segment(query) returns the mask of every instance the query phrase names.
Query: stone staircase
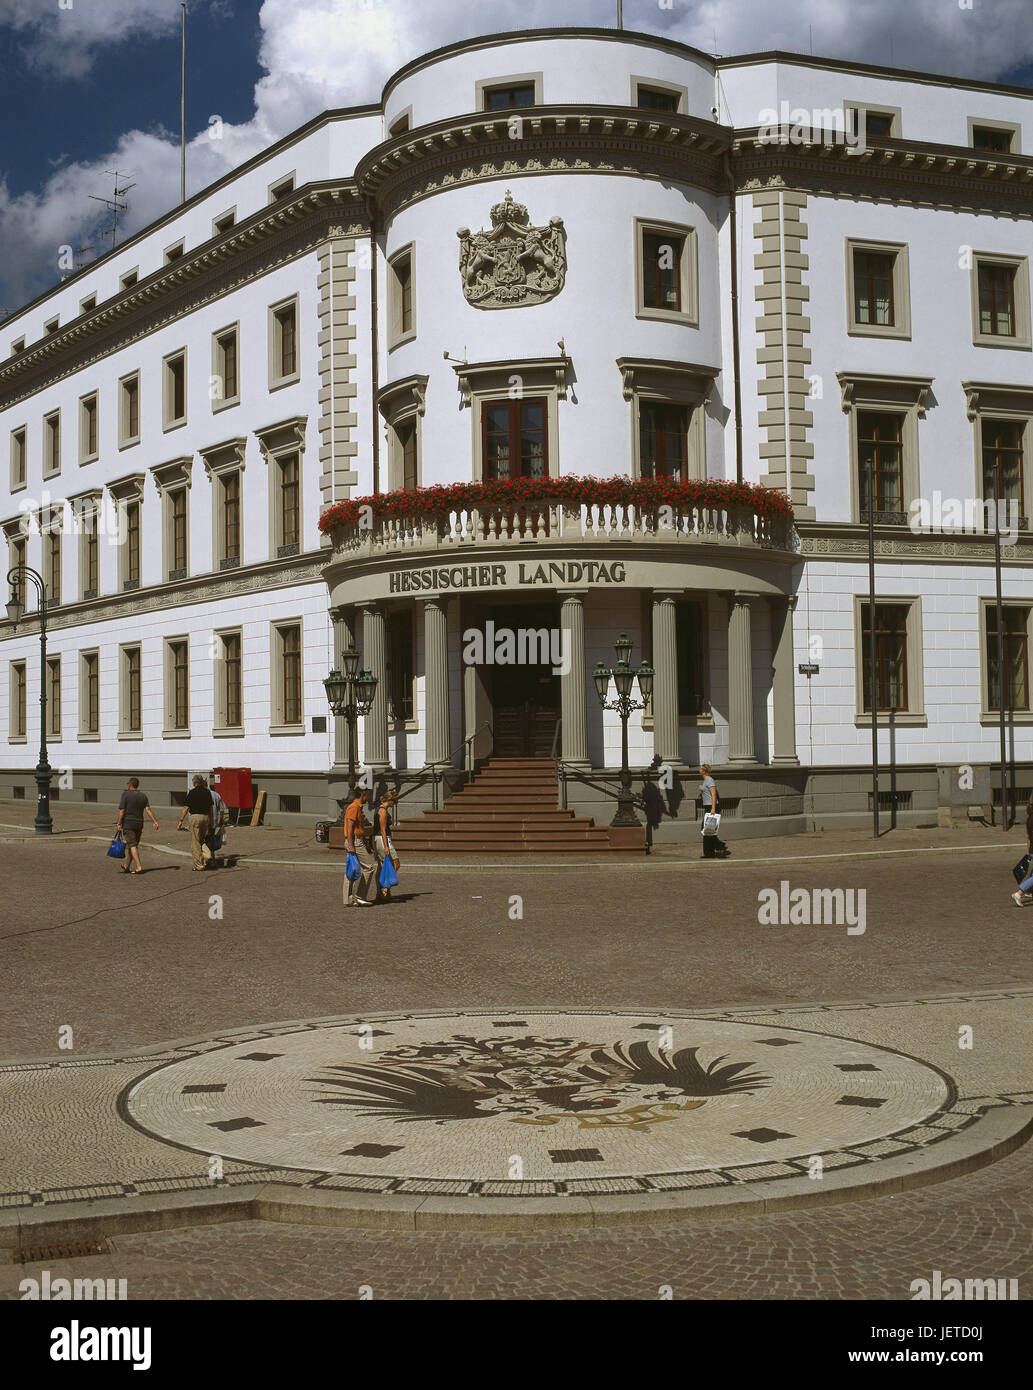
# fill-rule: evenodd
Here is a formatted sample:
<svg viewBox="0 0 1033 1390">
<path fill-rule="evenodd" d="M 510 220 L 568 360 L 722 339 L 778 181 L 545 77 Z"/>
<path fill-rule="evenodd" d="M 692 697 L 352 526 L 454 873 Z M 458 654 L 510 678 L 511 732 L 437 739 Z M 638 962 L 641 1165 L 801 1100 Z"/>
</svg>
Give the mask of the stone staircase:
<svg viewBox="0 0 1033 1390">
<path fill-rule="evenodd" d="M 559 810 L 555 762 L 550 758 L 494 758 L 486 761 L 466 787 L 445 802 L 444 808 L 403 822 L 391 836 L 400 853 L 427 851 L 440 854 L 475 853 L 609 853 L 611 848 L 609 830 L 595 825 L 592 819 L 576 818 L 571 810 Z"/>
</svg>

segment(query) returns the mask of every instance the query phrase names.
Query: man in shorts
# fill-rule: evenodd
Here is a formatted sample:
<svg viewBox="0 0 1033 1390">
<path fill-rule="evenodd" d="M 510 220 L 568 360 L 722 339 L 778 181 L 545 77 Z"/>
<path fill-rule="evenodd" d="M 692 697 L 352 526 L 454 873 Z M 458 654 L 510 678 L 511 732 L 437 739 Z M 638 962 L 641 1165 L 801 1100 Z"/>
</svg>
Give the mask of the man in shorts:
<svg viewBox="0 0 1033 1390">
<path fill-rule="evenodd" d="M 143 828 L 144 813 L 149 816 L 155 830 L 159 828 L 150 806 L 148 797 L 139 790 L 139 779 L 131 776 L 120 800 L 116 828 L 122 830 L 127 848 L 126 862 L 122 866 L 122 873 L 143 873 L 138 848 Z"/>
</svg>

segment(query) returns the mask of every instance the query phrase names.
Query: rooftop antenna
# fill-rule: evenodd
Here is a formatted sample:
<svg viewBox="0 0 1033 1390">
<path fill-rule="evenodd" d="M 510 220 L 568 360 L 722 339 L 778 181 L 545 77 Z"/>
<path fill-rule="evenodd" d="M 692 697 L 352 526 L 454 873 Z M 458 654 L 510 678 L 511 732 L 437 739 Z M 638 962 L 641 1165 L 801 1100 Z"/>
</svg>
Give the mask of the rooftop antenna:
<svg viewBox="0 0 1033 1390">
<path fill-rule="evenodd" d="M 808 28 L 809 30 L 809 43 L 810 53 L 813 57 L 813 38 L 812 25 L 809 24 Z"/>
<path fill-rule="evenodd" d="M 128 204 L 122 200 L 124 196 L 131 188 L 135 187 L 135 183 L 126 183 L 120 184 L 120 176 L 117 170 L 109 170 L 108 173 L 113 175 L 114 181 L 114 193 L 112 198 L 106 198 L 95 195 L 87 195 L 93 200 L 102 202 L 112 210 L 112 223 L 111 228 L 104 231 L 100 235 L 110 236 L 112 251 L 115 247 L 117 239 L 117 225 L 118 211 L 128 211 Z"/>
<path fill-rule="evenodd" d="M 181 203 L 186 201 L 186 151 L 185 128 L 185 69 L 186 39 L 186 20 L 187 8 L 186 4 L 181 2 Z"/>
<path fill-rule="evenodd" d="M 623 5 L 622 0 L 617 0 L 617 30 L 623 30 Z"/>
<path fill-rule="evenodd" d="M 95 250 L 94 245 L 82 245 L 77 247 L 75 252 L 76 258 L 76 264 L 75 268 L 77 271 L 82 268 L 83 264 L 82 258 L 84 253 Z"/>
</svg>

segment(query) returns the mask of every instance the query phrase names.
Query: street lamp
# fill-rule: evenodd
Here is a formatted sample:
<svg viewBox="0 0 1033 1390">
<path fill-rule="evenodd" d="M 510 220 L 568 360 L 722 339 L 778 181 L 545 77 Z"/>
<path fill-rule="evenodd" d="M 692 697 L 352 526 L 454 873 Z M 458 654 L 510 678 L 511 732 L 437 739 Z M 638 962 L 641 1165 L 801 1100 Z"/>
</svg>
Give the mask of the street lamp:
<svg viewBox="0 0 1033 1390">
<path fill-rule="evenodd" d="M 355 788 L 356 770 L 357 716 L 368 714 L 374 701 L 378 680 L 368 669 L 358 670 L 359 653 L 352 645 L 341 656 L 344 673 L 335 667 L 323 681 L 331 711 L 336 716 L 344 716 L 347 722 L 348 734 L 348 795 L 350 799 Z"/>
<path fill-rule="evenodd" d="M 628 757 L 628 721 L 632 712 L 646 707 L 651 699 L 654 675 L 653 668 L 646 661 L 642 662 L 637 672 L 632 670 L 630 660 L 633 644 L 623 632 L 615 644 L 617 659 L 614 669 L 608 669 L 602 661 L 597 662 L 592 673 L 601 708 L 617 711 L 621 720 L 622 739 L 621 788 L 617 797 L 617 810 L 611 825 L 615 827 L 640 826 L 640 822 L 635 814 Z M 610 702 L 607 698 L 611 676 L 617 689 L 617 700 Z M 634 701 L 631 696 L 636 676 L 642 700 Z"/>
<path fill-rule="evenodd" d="M 38 572 L 23 563 L 10 569 L 7 576 L 11 591 L 6 607 L 8 619 L 16 626 L 26 611 L 21 596 L 20 587 L 23 577 L 31 580 L 39 595 L 39 608 L 41 661 L 40 668 L 40 706 L 41 710 L 39 762 L 35 770 L 37 789 L 37 811 L 35 819 L 35 833 L 40 834 L 52 834 L 52 822 L 50 811 L 50 786 L 52 771 L 48 761 L 46 740 L 47 718 L 46 609 L 44 580 Z"/>
</svg>

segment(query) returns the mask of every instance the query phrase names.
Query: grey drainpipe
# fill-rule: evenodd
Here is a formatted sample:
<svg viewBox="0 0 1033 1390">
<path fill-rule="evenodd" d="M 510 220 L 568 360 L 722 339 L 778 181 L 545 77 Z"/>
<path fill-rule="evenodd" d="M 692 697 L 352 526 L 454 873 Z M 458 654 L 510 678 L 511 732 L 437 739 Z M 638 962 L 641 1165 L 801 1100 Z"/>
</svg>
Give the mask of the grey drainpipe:
<svg viewBox="0 0 1033 1390">
<path fill-rule="evenodd" d="M 370 292 L 371 314 L 371 413 L 372 435 L 372 489 L 374 494 L 380 493 L 380 461 L 378 404 L 379 384 L 379 331 L 377 245 L 377 210 L 373 198 L 367 198 L 366 203 L 370 227 Z"/>
<path fill-rule="evenodd" d="M 724 170 L 728 185 L 730 237 L 731 285 L 732 335 L 734 401 L 736 460 L 736 481 L 741 484 L 743 480 L 743 456 L 740 369 L 737 218 L 735 191 L 729 154 L 726 150 L 723 157 Z"/>
</svg>

